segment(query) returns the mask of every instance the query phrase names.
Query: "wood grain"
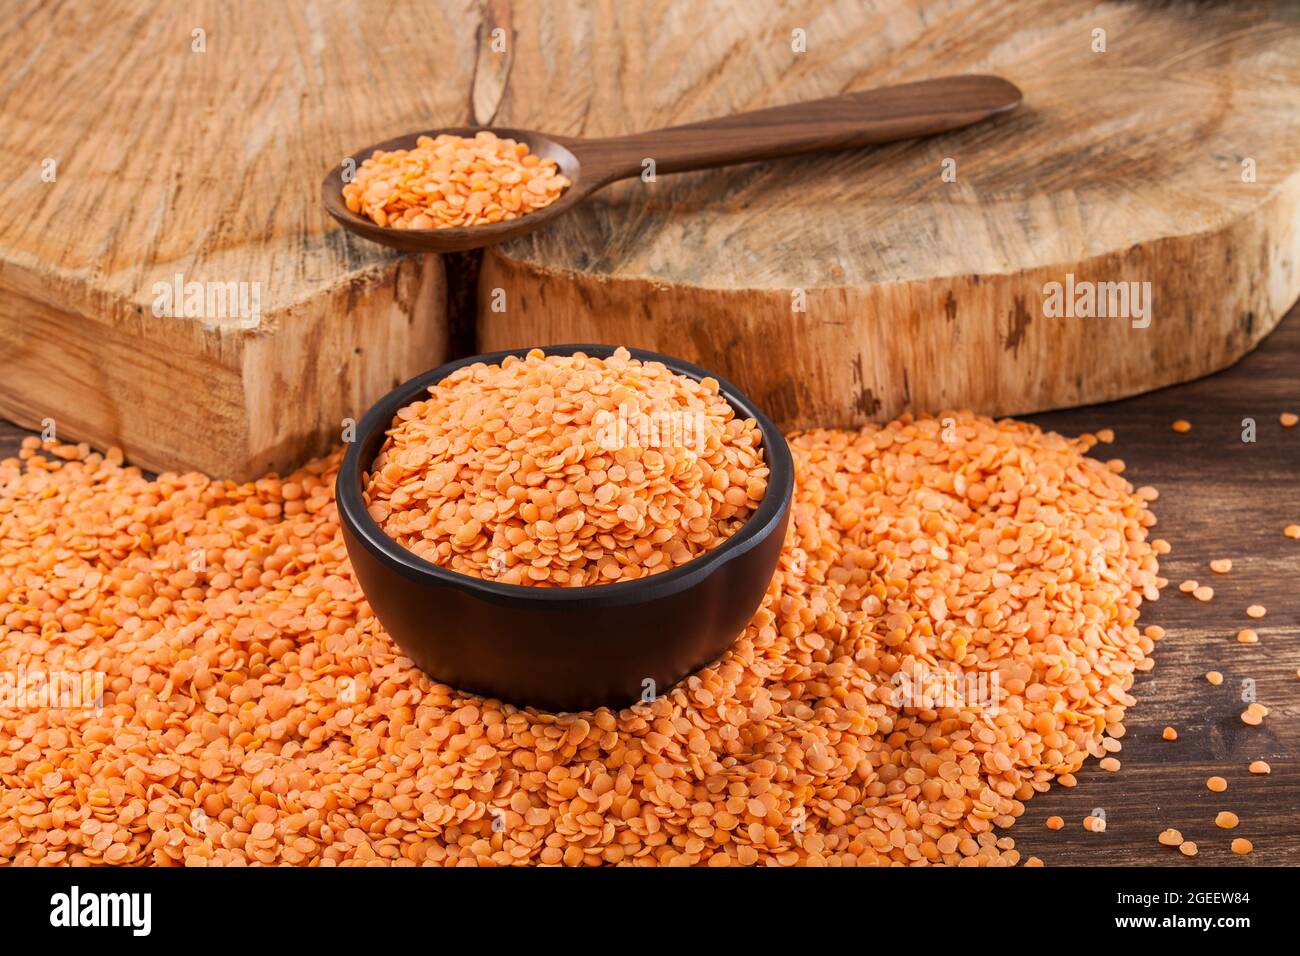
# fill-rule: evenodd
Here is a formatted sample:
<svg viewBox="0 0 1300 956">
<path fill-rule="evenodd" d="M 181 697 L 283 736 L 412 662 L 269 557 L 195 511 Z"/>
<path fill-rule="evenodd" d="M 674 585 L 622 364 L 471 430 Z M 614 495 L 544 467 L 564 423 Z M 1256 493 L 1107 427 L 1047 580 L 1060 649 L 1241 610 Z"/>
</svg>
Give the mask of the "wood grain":
<svg viewBox="0 0 1300 956">
<path fill-rule="evenodd" d="M 486 252 L 479 287 L 479 345 L 484 350 L 554 342 L 622 342 L 680 355 L 725 373 L 786 426 L 887 420 L 901 410 L 970 406 L 996 413 L 1020 413 L 1117 398 L 1221 369 L 1257 344 L 1300 293 L 1300 17 L 1286 5 L 983 3 L 949 0 L 920 5 L 811 3 L 740 10 L 726 2 L 697 4 L 689 17 L 675 6 L 596 4 L 584 17 L 561 5 L 518 5 L 513 79 L 495 122 L 528 128 L 542 112 L 556 133 L 599 137 L 930 76 L 970 72 L 1003 75 L 1025 91 L 1025 106 L 1010 116 L 936 138 L 832 156 L 819 156 L 614 185 L 547 228 Z M 1084 282 L 1150 282 L 1151 327 L 1134 329 L 1128 320 L 1045 318 L 1044 287 L 1069 275 Z M 791 51 L 795 29 L 807 31 L 807 53 Z M 1105 30 L 1106 52 L 1093 52 L 1093 30 Z M 956 181 L 941 181 L 943 162 L 956 161 Z M 504 292 L 505 311 L 490 309 L 494 291 Z M 1243 182 L 1246 159 L 1254 160 L 1255 182 Z"/>
<path fill-rule="evenodd" d="M 152 467 L 195 466 L 236 478 L 294 464 L 338 438 L 340 425 L 396 383 L 445 359 L 444 266 L 436 257 L 400 258 L 336 229 L 320 209 L 316 191 L 322 173 L 359 144 L 416 126 L 465 120 L 474 59 L 474 4 L 398 2 L 378 16 L 369 4 L 153 4 L 124 0 L 91 4 L 24 1 L 9 5 L 0 46 L 0 152 L 6 157 L 0 180 L 0 327 L 0 411 L 30 424 L 53 417 L 62 435 L 121 445 Z M 260 314 L 253 323 L 154 315 L 155 285 L 179 274 L 188 282 L 257 284 Z M 402 65 L 417 61 L 441 82 L 421 82 Z M 429 58 L 423 38 L 437 34 L 443 56 Z M 421 32 L 393 31 L 392 23 L 417 21 Z M 46 159 L 57 161 L 53 182 L 42 179 Z M 195 30 L 202 30 L 203 52 L 197 52 Z"/>
<path fill-rule="evenodd" d="M 1156 669 L 1136 679 L 1137 705 L 1128 712 L 1119 774 L 1102 772 L 1089 760 L 1073 790 L 1057 787 L 1029 801 L 1025 815 L 1010 832 L 1025 855 L 1036 855 L 1050 865 L 1300 865 L 1300 678 L 1300 588 L 1300 543 L 1281 534 L 1287 524 L 1300 522 L 1300 427 L 1288 430 L 1278 426 L 1279 412 L 1300 409 L 1300 306 L 1255 352 L 1225 373 L 1129 400 L 1034 417 L 1038 424 L 1072 434 L 1109 427 L 1117 432 L 1114 445 L 1098 445 L 1094 455 L 1123 457 L 1130 480 L 1159 488 L 1157 533 L 1174 545 L 1161 570 L 1172 582 L 1159 601 L 1143 607 L 1142 620 L 1168 630 L 1156 650 Z M 1239 721 L 1241 682 L 1249 677 L 1271 713 L 1262 726 L 1252 729 Z M 1156 834 L 1171 825 L 1199 844 L 1200 856 L 1191 861 L 1156 843 Z M 1236 644 L 1234 633 L 1247 624 L 1243 609 L 1253 602 L 1267 606 L 1268 616 L 1250 624 L 1261 634 L 1259 645 Z M 1177 591 L 1177 583 L 1191 576 L 1216 589 L 1214 601 L 1204 605 Z M 0 458 L 14 453 L 26 432 L 0 421 Z M 1082 819 L 1098 807 L 1106 811 L 1109 828 L 1100 834 L 1083 831 Z M 1212 820 L 1219 809 L 1230 809 L 1242 818 L 1236 831 L 1217 830 Z M 1251 838 L 1257 850 L 1250 857 L 1237 857 L 1227 849 L 1233 835 Z M 1231 785 L 1224 795 L 1211 794 L 1203 785 L 1210 775 L 1223 775 Z M 1263 758 L 1273 766 L 1271 776 L 1254 778 L 1245 771 L 1250 761 Z M 1229 576 L 1212 575 L 1206 563 L 1224 556 L 1235 562 Z M 1242 443 L 1242 419 L 1257 421 L 1257 442 Z M 1068 826 L 1057 833 L 1043 827 L 1048 815 L 1062 815 Z M 1175 434 L 1169 425 L 1179 417 L 1194 422 L 1191 433 Z M 1210 687 L 1202 675 L 1215 668 L 1226 676 L 1222 686 Z M 1175 743 L 1159 739 L 1166 724 L 1179 730 Z"/>
</svg>

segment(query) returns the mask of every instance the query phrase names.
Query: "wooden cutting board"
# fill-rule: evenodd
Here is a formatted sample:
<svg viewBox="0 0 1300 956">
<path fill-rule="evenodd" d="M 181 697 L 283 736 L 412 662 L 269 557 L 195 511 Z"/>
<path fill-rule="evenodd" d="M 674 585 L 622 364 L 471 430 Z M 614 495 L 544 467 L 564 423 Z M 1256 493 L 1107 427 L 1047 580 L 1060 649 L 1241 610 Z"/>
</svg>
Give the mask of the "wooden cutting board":
<svg viewBox="0 0 1300 956">
<path fill-rule="evenodd" d="M 444 360 L 446 341 L 444 269 L 437 258 L 400 258 L 338 230 L 319 207 L 319 181 L 327 168 L 382 132 L 463 119 L 476 46 L 470 5 L 399 4 L 382 10 L 365 3 L 157 4 L 133 0 L 55 5 L 25 0 L 9 11 L 0 40 L 0 196 L 0 318 L 0 413 L 35 428 L 52 419 L 58 436 L 124 446 L 132 462 L 154 469 L 196 467 L 217 475 L 246 478 L 292 465 L 340 441 L 346 422 L 393 385 Z M 443 36 L 446 61 L 429 57 L 417 34 L 392 26 L 419 20 L 422 36 Z M 178 279 L 183 294 L 159 303 Z M 55 160 L 53 182 L 41 174 Z"/>
<path fill-rule="evenodd" d="M 237 478 L 285 467 L 331 444 L 379 393 L 459 349 L 586 340 L 652 347 L 704 363 L 734 379 L 786 425 L 851 423 L 913 409 L 966 406 L 993 413 L 1024 412 L 1130 394 L 1223 367 L 1254 346 L 1300 292 L 1300 21 L 1283 7 L 1021 3 L 839 4 L 414 2 L 159 5 L 127 0 L 59 6 L 21 0 L 0 37 L 0 202 L 0 412 L 31 426 L 52 419 L 60 437 L 123 445 L 135 462 L 158 469 L 190 466 Z M 622 184 L 548 230 L 474 258 L 401 257 L 343 233 L 321 211 L 315 193 L 324 170 L 365 144 L 429 126 L 497 123 L 583 136 L 614 135 L 871 86 L 966 72 L 1002 73 L 1027 93 L 1021 113 L 979 129 L 880 149 Z M 1044 287 L 1073 282 L 1150 282 L 1150 322 L 1045 315 Z M 229 316 L 218 296 L 256 290 L 256 307 Z M 198 309 L 184 308 L 191 283 L 200 293 Z"/>
<path fill-rule="evenodd" d="M 1022 110 L 996 122 L 910 144 L 622 184 L 557 224 L 487 254 L 480 284 L 480 304 L 494 288 L 504 290 L 505 312 L 479 307 L 480 346 L 490 349 L 557 341 L 625 342 L 678 355 L 723 372 L 786 426 L 851 424 L 891 418 L 901 411 L 969 407 L 990 414 L 1023 413 L 1112 399 L 1205 374 L 1234 362 L 1269 332 L 1300 292 L 1300 10 L 1227 4 L 953 3 L 798 4 L 761 16 L 724 8 L 689 17 L 644 4 L 618 24 L 619 42 L 601 43 L 610 21 L 596 16 L 571 25 L 528 6 L 500 120 L 600 136 L 702 119 L 716 114 L 945 74 L 973 72 L 1001 74 L 1025 91 Z M 1150 283 L 1149 326 L 1141 318 L 1051 317 L 1052 282 L 1069 292 L 1072 276 L 1076 305 L 1092 283 Z M 566 52 L 549 51 L 536 40 L 563 32 Z M 807 53 L 792 52 L 791 37 L 805 29 Z"/>
</svg>

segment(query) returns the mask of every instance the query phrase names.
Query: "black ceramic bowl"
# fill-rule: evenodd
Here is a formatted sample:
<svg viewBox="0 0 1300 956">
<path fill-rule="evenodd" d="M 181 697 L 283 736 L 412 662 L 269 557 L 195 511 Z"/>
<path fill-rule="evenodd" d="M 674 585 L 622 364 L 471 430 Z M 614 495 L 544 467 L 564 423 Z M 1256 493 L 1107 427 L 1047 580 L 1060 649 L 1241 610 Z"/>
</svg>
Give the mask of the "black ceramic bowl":
<svg viewBox="0 0 1300 956">
<path fill-rule="evenodd" d="M 734 642 L 757 609 L 773 575 L 783 543 L 793 487 L 793 465 L 789 448 L 777 427 L 729 382 L 719 379 L 720 391 L 742 417 L 757 420 L 770 473 L 765 497 L 743 527 L 720 546 L 677 568 L 640 580 L 577 588 L 539 588 L 495 582 L 451 571 L 416 556 L 388 537 L 366 511 L 362 497 L 363 477 L 380 450 L 397 411 L 426 394 L 428 387 L 463 366 L 477 362 L 498 363 L 508 355 L 525 356 L 527 348 L 469 357 L 413 378 L 386 395 L 365 414 L 345 455 L 337 480 L 337 502 L 346 547 L 360 584 L 380 622 L 408 656 L 435 680 L 490 697 L 554 711 L 629 706 L 648 690 L 661 695 L 688 674 L 720 656 Z M 661 362 L 673 371 L 699 380 L 711 374 L 692 364 L 644 350 L 629 349 L 638 360 Z M 601 345 L 545 346 L 547 354 L 611 355 L 615 348 Z"/>
</svg>

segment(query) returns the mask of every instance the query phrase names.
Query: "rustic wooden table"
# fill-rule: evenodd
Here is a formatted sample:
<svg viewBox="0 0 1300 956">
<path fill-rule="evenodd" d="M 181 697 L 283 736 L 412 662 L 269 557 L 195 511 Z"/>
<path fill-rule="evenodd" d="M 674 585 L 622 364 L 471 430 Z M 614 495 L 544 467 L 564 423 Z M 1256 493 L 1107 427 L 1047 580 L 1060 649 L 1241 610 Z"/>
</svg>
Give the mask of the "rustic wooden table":
<svg viewBox="0 0 1300 956">
<path fill-rule="evenodd" d="M 1162 625 L 1168 633 L 1156 649 L 1157 668 L 1138 678 L 1117 774 L 1103 772 L 1090 760 L 1073 791 L 1058 787 L 1032 800 L 1012 834 L 1023 854 L 1040 856 L 1048 865 L 1300 865 L 1300 723 L 1300 541 L 1283 536 L 1283 527 L 1300 521 L 1300 427 L 1284 430 L 1277 418 L 1282 411 L 1300 411 L 1300 310 L 1297 306 L 1262 345 L 1233 368 L 1199 381 L 1119 402 L 1035 416 L 1039 424 L 1070 434 L 1110 427 L 1116 432 L 1115 444 L 1098 446 L 1097 453 L 1126 460 L 1130 480 L 1159 488 L 1157 534 L 1174 545 L 1161 570 L 1172 582 L 1159 601 L 1143 608 L 1143 622 Z M 1198 844 L 1201 854 L 1194 861 L 1156 843 L 1157 833 L 1171 825 Z M 1247 681 L 1271 713 L 1260 727 L 1248 727 L 1239 720 Z M 1205 605 L 1178 591 L 1177 584 L 1188 577 L 1214 585 L 1216 597 Z M 0 421 L 0 458 L 13 453 L 27 432 Z M 1236 831 L 1218 830 L 1213 821 L 1219 809 L 1230 809 L 1242 818 Z M 1256 851 L 1246 858 L 1233 855 L 1227 847 L 1235 835 L 1252 839 Z M 1104 810 L 1108 826 L 1103 834 L 1083 830 L 1083 817 Z M 1212 575 L 1207 562 L 1224 556 L 1234 561 L 1230 575 Z M 1260 634 L 1258 645 L 1240 645 L 1234 636 L 1248 624 Z M 1229 780 L 1227 793 L 1209 793 L 1204 782 L 1213 774 Z M 1246 765 L 1259 758 L 1271 763 L 1271 776 L 1251 776 Z M 1261 621 L 1247 619 L 1244 608 L 1257 602 L 1269 610 Z M 1047 831 L 1043 821 L 1055 814 L 1066 819 L 1063 831 Z M 1256 422 L 1256 442 L 1242 441 L 1244 419 Z M 1181 417 L 1193 422 L 1189 434 L 1174 433 L 1170 424 Z M 1203 678 L 1209 669 L 1223 672 L 1224 683 L 1214 688 Z M 1176 742 L 1160 739 L 1166 724 L 1178 729 Z"/>
<path fill-rule="evenodd" d="M 1013 831 L 1018 848 L 1051 864 L 1300 865 L 1300 726 L 1300 541 L 1284 537 L 1283 528 L 1300 522 L 1300 426 L 1288 430 L 1278 423 L 1282 411 L 1300 412 L 1300 309 L 1297 305 L 1258 349 L 1228 370 L 1191 383 L 1122 401 L 1032 417 L 1040 425 L 1070 434 L 1111 426 L 1116 434 L 1114 445 L 1099 445 L 1093 454 L 1123 458 L 1130 481 L 1158 488 L 1156 534 L 1173 545 L 1160 570 L 1171 582 L 1158 602 L 1144 606 L 1141 620 L 1164 627 L 1167 633 L 1156 649 L 1156 668 L 1138 678 L 1117 774 L 1101 771 L 1092 760 L 1079 774 L 1075 790 L 1057 788 L 1031 803 Z M 1199 857 L 1189 860 L 1156 842 L 1157 833 L 1169 826 L 1199 845 Z M 1239 720 L 1247 684 L 1271 711 L 1260 727 L 1249 727 Z M 1189 577 L 1214 587 L 1215 598 L 1204 604 L 1177 589 Z M 1242 821 L 1235 831 L 1218 830 L 1213 819 L 1221 808 L 1236 812 Z M 1099 808 L 1107 813 L 1105 833 L 1085 832 L 1081 820 Z M 1235 836 L 1247 837 L 1256 845 L 1253 855 L 1238 858 L 1228 848 Z M 1258 645 L 1238 644 L 1236 633 L 1249 625 L 1259 633 Z M 1253 777 L 1246 768 L 1256 758 L 1270 762 L 1272 774 Z M 1224 794 L 1210 793 L 1204 782 L 1213 774 L 1228 779 Z M 1215 558 L 1232 558 L 1230 574 L 1213 574 L 1207 564 Z M 1268 609 L 1263 620 L 1249 620 L 1244 608 L 1257 602 Z M 1056 833 L 1043 824 L 1051 815 L 1063 816 L 1067 827 Z M 1256 422 L 1256 442 L 1242 441 L 1246 418 Z M 1180 417 L 1193 423 L 1191 432 L 1179 434 L 1170 425 Z M 1225 675 L 1221 686 L 1211 686 L 1203 675 L 1213 669 Z M 1176 742 L 1160 738 L 1166 724 L 1179 731 Z"/>
</svg>

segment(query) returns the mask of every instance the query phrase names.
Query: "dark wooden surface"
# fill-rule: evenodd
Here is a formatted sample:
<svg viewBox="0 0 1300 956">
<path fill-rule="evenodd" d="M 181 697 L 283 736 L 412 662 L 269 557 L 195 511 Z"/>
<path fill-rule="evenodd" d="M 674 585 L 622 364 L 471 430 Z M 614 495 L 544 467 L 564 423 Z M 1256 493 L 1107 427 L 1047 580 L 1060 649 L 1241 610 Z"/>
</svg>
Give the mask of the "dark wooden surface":
<svg viewBox="0 0 1300 956">
<path fill-rule="evenodd" d="M 1133 693 L 1139 703 L 1128 712 L 1119 773 L 1103 772 L 1090 760 L 1073 790 L 1058 788 L 1032 800 L 1012 833 L 1021 851 L 1051 864 L 1300 865 L 1300 770 L 1296 763 L 1300 706 L 1300 541 L 1283 536 L 1285 526 L 1300 523 L 1300 427 L 1282 428 L 1279 413 L 1300 410 L 1300 310 L 1297 306 L 1261 345 L 1232 368 L 1201 380 L 1113 403 L 1032 417 L 1040 425 L 1069 434 L 1113 427 L 1115 443 L 1096 447 L 1094 455 L 1123 458 L 1130 481 L 1158 488 L 1156 536 L 1169 540 L 1174 550 L 1161 561 L 1161 574 L 1171 582 L 1157 602 L 1143 606 L 1142 621 L 1166 628 L 1155 653 L 1156 669 L 1139 676 Z M 1271 710 L 1261 726 L 1251 728 L 1240 721 L 1244 681 L 1253 681 L 1259 700 Z M 1199 856 L 1190 860 L 1156 842 L 1157 833 L 1169 826 L 1198 844 Z M 1214 599 L 1204 604 L 1177 589 L 1189 577 L 1214 588 Z M 1085 832 L 1081 821 L 1096 808 L 1106 811 L 1106 832 Z M 1242 822 L 1232 831 L 1217 829 L 1213 820 L 1220 809 L 1236 812 Z M 1245 858 L 1232 854 L 1228 845 L 1236 835 L 1252 840 L 1256 851 Z M 1247 625 L 1260 633 L 1258 645 L 1239 645 L 1235 634 Z M 1208 561 L 1231 557 L 1234 566 L 1227 576 L 1210 572 Z M 1258 758 L 1271 763 L 1270 776 L 1249 775 L 1247 765 Z M 1224 794 L 1210 793 L 1204 781 L 1214 774 L 1228 779 Z M 1256 420 L 1256 442 L 1243 443 L 1243 419 Z M 1268 609 L 1263 620 L 1249 620 L 1244 609 L 1257 602 Z M 1065 818 L 1065 829 L 1052 833 L 1043 823 L 1052 814 Z M 1211 686 L 1203 676 L 1210 669 L 1224 674 L 1223 685 Z M 1178 434 L 1170 426 L 1179 418 L 1192 422 L 1192 431 Z M 1160 739 L 1166 724 L 1178 730 L 1176 742 Z"/>
<path fill-rule="evenodd" d="M 1297 307 L 1261 346 L 1231 369 L 1199 381 L 1120 402 L 1036 416 L 1037 423 L 1069 434 L 1113 428 L 1115 444 L 1097 446 L 1096 455 L 1124 458 L 1131 481 L 1159 488 L 1157 535 L 1174 545 L 1161 567 L 1170 584 L 1158 602 L 1144 606 L 1142 621 L 1161 625 L 1168 632 L 1156 649 L 1156 669 L 1139 677 L 1134 693 L 1139 703 L 1128 712 L 1119 773 L 1103 772 L 1090 760 L 1074 789 L 1056 788 L 1033 799 L 1011 833 L 1024 855 L 1036 855 L 1050 865 L 1300 865 L 1300 770 L 1295 762 L 1300 740 L 1300 541 L 1284 537 L 1283 527 L 1300 521 L 1300 426 L 1286 430 L 1277 421 L 1281 411 L 1300 411 L 1300 311 Z M 1241 723 L 1243 681 L 1251 681 L 1270 714 L 1260 727 Z M 1190 860 L 1156 842 L 1158 832 L 1172 826 L 1199 845 L 1199 857 Z M 1210 603 L 1200 603 L 1176 588 L 1187 577 L 1212 585 L 1217 593 Z M 0 457 L 11 455 L 26 432 L 0 421 Z M 1084 831 L 1081 820 L 1100 808 L 1108 823 L 1104 834 Z M 1218 830 L 1213 817 L 1226 808 L 1241 817 L 1236 831 Z M 1256 851 L 1248 857 L 1233 856 L 1228 845 L 1236 835 L 1251 839 Z M 1247 625 L 1260 632 L 1258 645 L 1240 645 L 1234 635 Z M 1229 780 L 1227 793 L 1209 793 L 1204 781 L 1214 774 Z M 1271 763 L 1271 776 L 1251 776 L 1246 765 L 1259 758 Z M 1211 573 L 1208 561 L 1226 557 L 1234 562 L 1228 576 Z M 1242 442 L 1244 418 L 1256 420 L 1256 442 Z M 1246 617 L 1246 606 L 1262 603 L 1269 613 L 1257 622 Z M 1047 831 L 1043 822 L 1053 814 L 1065 818 L 1063 831 Z M 1170 426 L 1179 417 L 1193 422 L 1192 432 L 1179 435 Z M 1203 677 L 1209 669 L 1223 672 L 1224 684 L 1214 688 Z M 1177 728 L 1178 741 L 1161 740 L 1165 725 Z"/>
</svg>

